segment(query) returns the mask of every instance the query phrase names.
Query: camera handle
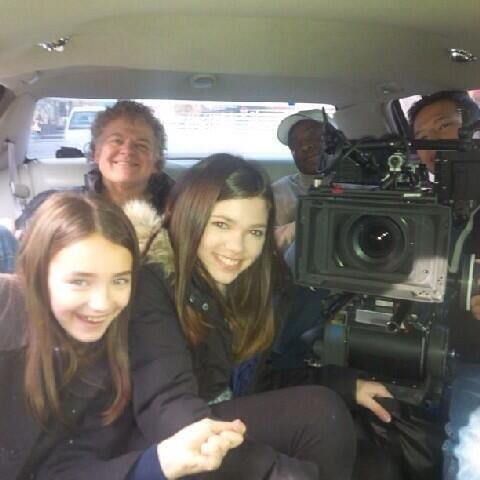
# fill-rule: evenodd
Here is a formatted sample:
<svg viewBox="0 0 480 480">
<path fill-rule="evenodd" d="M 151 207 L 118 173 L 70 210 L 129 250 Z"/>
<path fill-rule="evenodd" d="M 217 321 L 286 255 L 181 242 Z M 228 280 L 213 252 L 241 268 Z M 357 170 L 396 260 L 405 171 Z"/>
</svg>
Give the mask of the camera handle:
<svg viewBox="0 0 480 480">
<path fill-rule="evenodd" d="M 385 327 L 388 332 L 393 333 L 399 331 L 401 327 L 403 321 L 407 316 L 411 309 L 411 302 L 404 300 L 399 300 L 397 305 L 398 305 L 393 314 L 390 320 L 386 323 Z"/>
</svg>

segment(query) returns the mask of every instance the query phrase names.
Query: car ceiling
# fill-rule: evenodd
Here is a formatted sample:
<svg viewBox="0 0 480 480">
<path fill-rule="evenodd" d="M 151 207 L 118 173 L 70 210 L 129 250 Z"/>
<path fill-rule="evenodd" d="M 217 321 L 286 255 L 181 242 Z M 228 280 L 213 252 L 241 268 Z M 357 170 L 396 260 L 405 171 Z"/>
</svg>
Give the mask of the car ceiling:
<svg viewBox="0 0 480 480">
<path fill-rule="evenodd" d="M 415 93 L 447 88 L 476 88 L 480 82 L 480 60 L 471 64 L 455 64 L 449 59 L 448 48 L 466 48 L 480 57 L 480 2 L 476 0 L 449 1 L 445 0 L 365 0 L 361 1 L 329 0 L 150 0 L 59 1 L 49 0 L 3 0 L 0 18 L 0 82 L 16 94 L 29 93 L 34 97 L 61 96 L 100 98 L 178 98 L 187 99 L 328 102 L 340 107 L 369 101 L 380 102 Z M 189 80 L 196 73 L 214 73 L 217 82 L 209 89 L 193 88 Z M 54 40 L 68 35 L 71 39 L 62 53 L 48 52 L 38 47 L 37 43 Z"/>
</svg>

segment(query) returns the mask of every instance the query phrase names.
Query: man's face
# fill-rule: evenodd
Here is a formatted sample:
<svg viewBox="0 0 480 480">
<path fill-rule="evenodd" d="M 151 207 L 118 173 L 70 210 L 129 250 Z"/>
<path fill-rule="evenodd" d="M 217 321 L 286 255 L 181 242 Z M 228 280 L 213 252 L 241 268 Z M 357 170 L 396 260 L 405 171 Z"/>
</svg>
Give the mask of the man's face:
<svg viewBox="0 0 480 480">
<path fill-rule="evenodd" d="M 289 136 L 289 147 L 298 170 L 303 174 L 312 175 L 317 173 L 320 163 L 321 155 L 325 147 L 324 142 L 322 123 L 312 120 L 302 120 L 294 125 L 291 130 Z"/>
<path fill-rule="evenodd" d="M 112 184 L 126 188 L 137 188 L 146 189 L 150 176 L 156 169 L 156 142 L 153 130 L 146 122 L 140 119 L 133 121 L 125 117 L 118 117 L 105 126 L 98 139 L 95 146 L 94 158 L 102 175 L 102 179 L 107 191 Z"/>
<path fill-rule="evenodd" d="M 458 139 L 458 130 L 462 125 L 462 119 L 461 114 L 455 102 L 448 100 L 440 100 L 423 108 L 417 115 L 414 122 L 414 138 L 428 140 L 441 140 Z M 435 163 L 437 152 L 433 150 L 417 150 L 420 162 L 424 164 L 430 173 L 434 173 Z"/>
</svg>

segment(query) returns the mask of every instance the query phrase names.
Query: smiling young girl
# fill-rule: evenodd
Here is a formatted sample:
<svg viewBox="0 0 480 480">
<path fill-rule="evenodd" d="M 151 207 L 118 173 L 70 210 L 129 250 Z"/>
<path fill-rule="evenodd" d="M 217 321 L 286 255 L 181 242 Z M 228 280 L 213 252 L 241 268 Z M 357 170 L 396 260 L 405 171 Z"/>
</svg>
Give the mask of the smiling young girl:
<svg viewBox="0 0 480 480">
<path fill-rule="evenodd" d="M 242 446 L 229 453 L 219 470 L 207 478 L 250 479 L 350 479 L 355 451 L 355 442 L 352 423 L 348 411 L 336 395 L 324 387 L 314 386 L 296 387 L 234 399 L 229 385 L 235 364 L 267 348 L 273 339 L 275 327 L 272 300 L 276 260 L 273 233 L 274 206 L 268 179 L 243 159 L 220 153 L 204 160 L 188 171 L 173 188 L 163 229 L 153 210 L 142 204 L 128 205 L 127 211 L 146 250 L 145 264 L 141 270 L 130 334 L 134 388 L 133 403 L 136 421 L 143 435 L 151 441 L 198 418 L 212 415 L 222 419 L 240 418 L 246 424 L 249 438 Z"/>
<path fill-rule="evenodd" d="M 188 427 L 148 449 L 121 455 L 119 448 L 132 433 L 133 425 L 129 414 L 131 386 L 127 348 L 129 305 L 138 263 L 138 241 L 132 226 L 119 207 L 104 200 L 73 193 L 54 194 L 43 203 L 33 217 L 20 248 L 18 277 L 0 275 L 0 385 L 0 479 L 96 478 L 139 479 L 148 470 L 148 478 L 160 480 L 217 468 L 227 450 L 241 442 L 244 428 L 240 422 L 227 423 L 204 420 Z M 76 458 L 74 452 L 85 436 L 88 440 L 84 448 L 97 454 L 96 462 L 82 454 Z M 97 428 L 101 432 L 114 431 L 116 442 L 105 447 L 103 433 L 95 434 Z"/>
</svg>

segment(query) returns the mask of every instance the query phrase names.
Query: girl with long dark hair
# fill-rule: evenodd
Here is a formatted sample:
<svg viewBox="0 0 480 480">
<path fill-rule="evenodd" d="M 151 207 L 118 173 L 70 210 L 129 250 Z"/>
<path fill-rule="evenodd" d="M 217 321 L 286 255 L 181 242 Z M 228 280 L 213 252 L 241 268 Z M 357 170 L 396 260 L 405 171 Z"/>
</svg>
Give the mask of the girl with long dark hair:
<svg viewBox="0 0 480 480">
<path fill-rule="evenodd" d="M 20 246 L 17 276 L 0 275 L 0 384 L 0 479 L 96 478 L 138 479 L 147 468 L 152 479 L 160 480 L 217 468 L 227 450 L 241 442 L 244 428 L 240 422 L 214 422 L 207 419 L 187 427 L 171 437 L 159 439 L 147 450 L 139 449 L 124 455 L 122 449 L 133 428 L 131 412 L 131 384 L 127 343 L 130 297 L 134 289 L 139 257 L 137 237 L 131 223 L 119 207 L 98 197 L 90 197 L 77 193 L 54 194 L 43 203 L 33 217 Z M 85 435 L 89 439 L 86 448 L 97 453 L 96 463 L 75 458 L 74 451 Z M 117 444 L 105 443 L 105 435 L 113 431 Z"/>
<path fill-rule="evenodd" d="M 134 416 L 143 436 L 152 441 L 198 418 L 209 416 L 225 419 L 241 418 L 247 426 L 248 441 L 228 454 L 219 470 L 207 478 L 250 479 L 350 479 L 355 451 L 355 438 L 350 414 L 336 394 L 321 386 L 296 387 L 233 399 L 230 381 L 235 364 L 265 350 L 273 341 L 275 326 L 272 302 L 277 264 L 273 233 L 274 204 L 268 178 L 245 160 L 225 154 L 217 154 L 205 159 L 185 173 L 175 186 L 169 199 L 164 226 L 153 210 L 142 204 L 129 205 L 126 210 L 137 230 L 144 250 L 144 264 L 141 270 L 130 335 L 132 362 Z"/>
</svg>

